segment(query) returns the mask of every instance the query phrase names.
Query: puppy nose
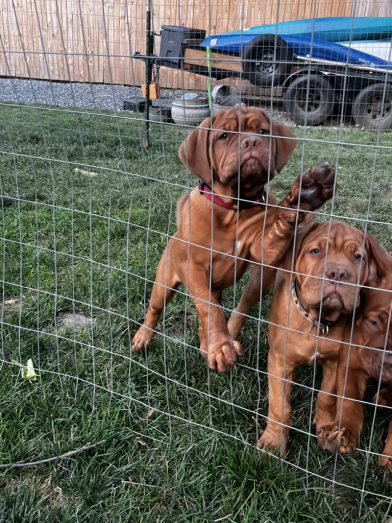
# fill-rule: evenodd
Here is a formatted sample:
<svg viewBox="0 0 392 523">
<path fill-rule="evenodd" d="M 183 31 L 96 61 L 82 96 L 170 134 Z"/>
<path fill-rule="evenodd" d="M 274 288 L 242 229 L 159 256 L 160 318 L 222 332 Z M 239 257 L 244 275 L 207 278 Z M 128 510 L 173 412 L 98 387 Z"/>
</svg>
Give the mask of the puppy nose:
<svg viewBox="0 0 392 523">
<path fill-rule="evenodd" d="M 330 280 L 339 281 L 346 281 L 349 279 L 349 275 L 347 270 L 343 268 L 337 267 L 332 267 L 327 270 L 326 274 L 326 278 Z"/>
<path fill-rule="evenodd" d="M 248 136 L 242 140 L 241 145 L 241 150 L 244 151 L 250 151 L 256 148 L 259 142 L 259 137 L 257 136 Z"/>
</svg>

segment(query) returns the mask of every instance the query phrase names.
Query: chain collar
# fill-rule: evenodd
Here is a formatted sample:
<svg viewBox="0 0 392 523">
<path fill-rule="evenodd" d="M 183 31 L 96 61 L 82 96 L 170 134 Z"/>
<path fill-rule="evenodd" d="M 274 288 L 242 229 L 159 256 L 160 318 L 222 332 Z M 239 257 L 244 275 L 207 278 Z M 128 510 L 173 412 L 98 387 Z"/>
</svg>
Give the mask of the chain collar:
<svg viewBox="0 0 392 523">
<path fill-rule="evenodd" d="M 322 335 L 326 337 L 329 333 L 331 328 L 333 328 L 336 323 L 342 318 L 342 314 L 334 321 L 330 321 L 326 320 L 323 322 L 316 320 L 311 320 L 308 314 L 300 302 L 297 295 L 296 288 L 296 284 L 295 279 L 292 283 L 291 291 L 293 300 L 298 310 L 304 318 L 306 318 L 312 325 L 320 330 Z"/>
</svg>

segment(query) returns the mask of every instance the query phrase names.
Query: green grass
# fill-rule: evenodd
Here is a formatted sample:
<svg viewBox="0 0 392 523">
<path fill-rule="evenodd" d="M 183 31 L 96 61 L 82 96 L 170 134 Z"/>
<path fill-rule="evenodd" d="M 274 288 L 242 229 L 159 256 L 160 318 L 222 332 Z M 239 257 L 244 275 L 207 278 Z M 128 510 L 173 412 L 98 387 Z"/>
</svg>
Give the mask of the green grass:
<svg viewBox="0 0 392 523">
<path fill-rule="evenodd" d="M 366 455 L 360 451 L 349 457 L 322 454 L 312 437 L 307 436 L 314 400 L 308 388 L 313 386 L 313 369 L 299 369 L 293 393 L 293 430 L 286 463 L 260 455 L 254 449 L 257 436 L 255 415 L 262 429 L 267 412 L 266 339 L 266 319 L 271 296 L 252 310 L 253 319 L 248 321 L 240 337 L 246 354 L 229 375 L 210 374 L 198 352 L 197 320 L 193 306 L 181 291 L 167 308 L 147 357 L 130 354 L 130 340 L 143 318 L 156 268 L 169 236 L 175 229 L 175 202 L 187 187 L 194 187 L 197 181 L 178 161 L 177 150 L 187 131 L 173 126 L 153 126 L 149 151 L 140 147 L 144 123 L 119 115 L 2 104 L 0 114 L 0 177 L 2 198 L 0 267 L 3 299 L 8 302 L 1 311 L 0 463 L 46 459 L 105 439 L 105 443 L 73 457 L 32 468 L 1 470 L 0 522 L 215 522 L 350 522 L 357 519 L 361 498 L 360 492 L 338 486 L 333 491 L 327 479 L 375 493 L 363 499 L 361 517 L 363 521 L 381 521 L 389 505 L 390 489 L 386 472 L 378 467 L 376 458 L 371 455 L 364 485 Z M 382 223 L 368 225 L 387 249 L 392 250 L 391 230 L 385 223 L 391 222 L 392 178 L 392 134 L 380 135 L 378 151 L 365 145 L 377 145 L 377 135 L 362 131 L 314 129 L 304 131 L 295 129 L 299 142 L 292 159 L 271 185 L 277 197 L 283 196 L 301 169 L 325 161 L 338 165 L 338 189 L 334 200 L 333 215 L 348 217 L 349 222 L 363 228 L 366 217 Z M 378 413 L 370 451 L 381 452 L 390 416 Z M 31 357 L 39 375 L 37 382 L 22 381 L 20 370 L 11 360 L 25 363 Z M 92 322 L 77 332 L 62 322 L 62 315 L 71 312 L 82 314 Z M 362 449 L 369 444 L 373 410 L 366 406 Z M 235 298 L 232 288 L 224 294 L 224 305 L 231 310 Z M 74 172 L 75 168 L 98 173 L 92 178 Z M 245 279 L 236 287 L 235 302 L 239 298 Z M 370 385 L 366 398 L 370 399 L 376 384 Z M 322 212 L 332 212 L 330 203 Z"/>
</svg>

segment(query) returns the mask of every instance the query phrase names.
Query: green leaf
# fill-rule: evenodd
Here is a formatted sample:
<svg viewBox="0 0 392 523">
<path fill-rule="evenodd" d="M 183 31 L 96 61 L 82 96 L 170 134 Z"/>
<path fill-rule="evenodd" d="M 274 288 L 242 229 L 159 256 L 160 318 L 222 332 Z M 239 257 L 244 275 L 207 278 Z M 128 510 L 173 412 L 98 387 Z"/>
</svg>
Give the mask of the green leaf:
<svg viewBox="0 0 392 523">
<path fill-rule="evenodd" d="M 32 359 L 30 358 L 27 363 L 27 367 L 23 367 L 22 370 L 22 378 L 25 379 L 31 379 L 32 381 L 36 381 L 37 377 L 37 375 L 34 370 Z"/>
<path fill-rule="evenodd" d="M 18 362 L 14 360 L 12 360 L 12 364 L 13 363 L 21 367 L 22 367 L 21 372 L 22 379 L 29 379 L 35 382 L 37 378 L 37 374 L 35 372 L 33 364 L 32 359 L 30 358 L 27 363 L 27 367 Z"/>
</svg>

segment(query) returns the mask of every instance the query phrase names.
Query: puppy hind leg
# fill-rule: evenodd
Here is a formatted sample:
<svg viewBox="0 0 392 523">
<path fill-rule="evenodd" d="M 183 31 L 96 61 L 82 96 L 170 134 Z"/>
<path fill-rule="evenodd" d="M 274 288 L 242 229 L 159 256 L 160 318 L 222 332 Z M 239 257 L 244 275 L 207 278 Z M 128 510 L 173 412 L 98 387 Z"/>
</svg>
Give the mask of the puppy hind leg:
<svg viewBox="0 0 392 523">
<path fill-rule="evenodd" d="M 139 353 L 143 347 L 147 348 L 154 335 L 154 330 L 164 307 L 170 302 L 174 295 L 176 289 L 180 283 L 173 265 L 170 261 L 170 257 L 168 257 L 168 251 L 167 247 L 158 265 L 156 276 L 145 320 L 142 326 L 139 328 L 132 341 L 132 350 Z"/>
<path fill-rule="evenodd" d="M 248 313 L 253 306 L 259 301 L 260 297 L 261 273 L 261 266 L 254 266 L 248 281 L 241 296 L 240 300 L 237 306 L 232 312 L 228 322 L 228 329 L 234 340 L 236 340 L 241 331 L 243 326 L 246 321 Z"/>
<path fill-rule="evenodd" d="M 252 307 L 260 300 L 260 294 L 262 300 L 269 290 L 274 284 L 276 276 L 276 269 L 273 269 L 264 267 L 262 272 L 260 265 L 255 265 L 252 270 L 251 274 L 242 294 L 239 303 L 232 313 L 228 323 L 228 329 L 234 340 L 238 338 L 243 326 L 247 319 L 247 315 Z M 263 274 L 262 289 L 260 289 L 261 283 L 261 271 Z"/>
</svg>

